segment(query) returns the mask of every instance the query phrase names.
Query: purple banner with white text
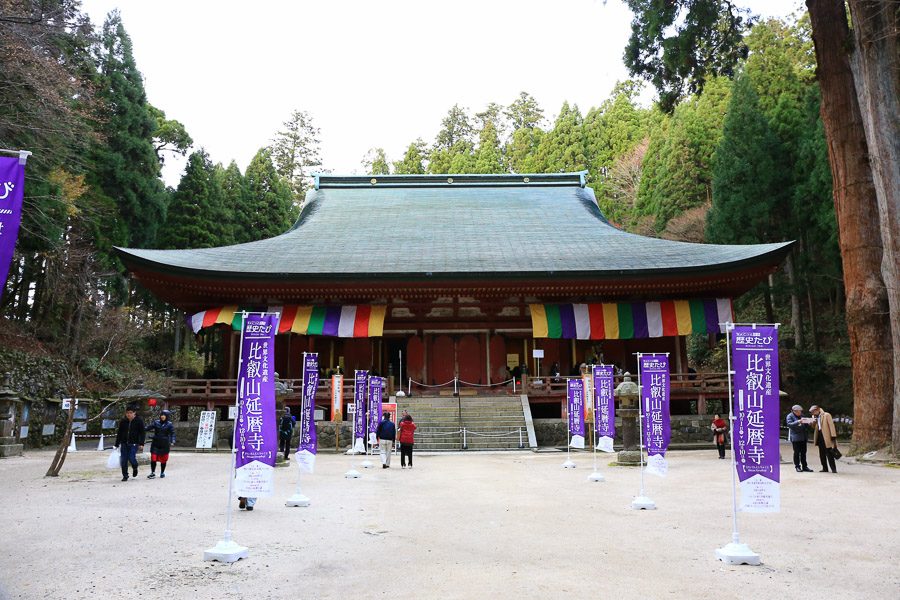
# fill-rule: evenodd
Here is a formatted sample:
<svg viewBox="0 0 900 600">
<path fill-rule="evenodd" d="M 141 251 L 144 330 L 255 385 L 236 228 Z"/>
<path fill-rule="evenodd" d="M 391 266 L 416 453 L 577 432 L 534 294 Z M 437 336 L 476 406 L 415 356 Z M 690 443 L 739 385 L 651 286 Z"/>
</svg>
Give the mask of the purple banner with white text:
<svg viewBox="0 0 900 600">
<path fill-rule="evenodd" d="M 615 435 L 614 373 L 614 367 L 610 365 L 598 365 L 593 367 L 594 395 L 594 420 L 595 434 L 597 438 L 596 449 L 606 452 L 613 452 L 613 443 Z"/>
<path fill-rule="evenodd" d="M 21 219 L 24 184 L 24 171 L 25 165 L 20 163 L 19 157 L 0 157 L 0 298 L 2 298 L 9 270 L 14 253 Z"/>
<path fill-rule="evenodd" d="M 370 376 L 368 380 L 369 381 L 368 414 L 368 428 L 370 444 L 376 444 L 376 437 L 375 433 L 382 418 L 382 406 L 384 378 L 377 376 Z"/>
<path fill-rule="evenodd" d="M 299 429 L 299 444 L 296 456 L 300 468 L 308 472 L 313 472 L 314 462 L 317 451 L 317 436 L 315 422 L 315 398 L 318 385 L 318 353 L 303 353 L 303 384 L 301 409 L 298 421 Z"/>
<path fill-rule="evenodd" d="M 734 408 L 733 446 L 741 496 L 740 510 L 751 512 L 778 512 L 780 508 L 780 463 L 779 446 L 780 424 L 780 397 L 778 351 L 778 333 L 776 327 L 768 325 L 736 325 L 731 333 L 732 362 L 734 374 Z"/>
<path fill-rule="evenodd" d="M 366 425 L 367 392 L 368 388 L 368 370 L 355 370 L 354 375 L 355 379 L 354 384 L 354 447 L 353 451 L 356 453 L 365 453 Z"/>
<path fill-rule="evenodd" d="M 567 380 L 567 402 L 568 424 L 570 437 L 569 446 L 575 448 L 584 448 L 585 425 L 584 418 L 585 399 L 584 396 L 584 382 L 580 379 L 571 378 Z"/>
<path fill-rule="evenodd" d="M 670 410 L 670 377 L 668 356 L 663 354 L 639 355 L 639 374 L 641 385 L 641 402 L 643 435 L 647 454 L 647 471 L 658 476 L 665 476 L 667 472 L 667 463 L 665 456 L 671 437 Z"/>
<path fill-rule="evenodd" d="M 274 343 L 277 326 L 277 314 L 248 313 L 243 323 L 241 338 L 241 358 L 238 377 L 238 414 L 235 426 L 235 442 L 236 492 L 238 496 L 253 497 L 264 497 L 273 495 L 273 470 L 278 450 L 278 439 L 275 410 Z"/>
</svg>

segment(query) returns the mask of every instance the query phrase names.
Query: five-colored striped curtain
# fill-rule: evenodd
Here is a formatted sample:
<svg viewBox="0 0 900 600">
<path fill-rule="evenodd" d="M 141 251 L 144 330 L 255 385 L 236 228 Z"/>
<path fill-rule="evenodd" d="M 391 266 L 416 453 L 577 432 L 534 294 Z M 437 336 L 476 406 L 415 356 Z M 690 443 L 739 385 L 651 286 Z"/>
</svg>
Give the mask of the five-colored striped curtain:
<svg viewBox="0 0 900 600">
<path fill-rule="evenodd" d="M 387 306 L 381 305 L 359 305 L 323 307 L 319 306 L 293 306 L 268 307 L 269 312 L 276 312 L 280 314 L 278 333 L 290 332 L 306 335 L 317 335 L 337 337 L 382 337 Z M 242 309 L 236 306 L 226 306 L 203 311 L 190 316 L 188 320 L 195 334 L 204 328 L 217 324 L 229 324 L 236 330 L 240 330 Z"/>
<path fill-rule="evenodd" d="M 644 338 L 720 332 L 720 324 L 733 320 L 731 298 L 716 299 L 670 300 L 648 302 L 564 304 L 530 304 L 534 338 L 579 339 L 623 339 Z"/>
</svg>

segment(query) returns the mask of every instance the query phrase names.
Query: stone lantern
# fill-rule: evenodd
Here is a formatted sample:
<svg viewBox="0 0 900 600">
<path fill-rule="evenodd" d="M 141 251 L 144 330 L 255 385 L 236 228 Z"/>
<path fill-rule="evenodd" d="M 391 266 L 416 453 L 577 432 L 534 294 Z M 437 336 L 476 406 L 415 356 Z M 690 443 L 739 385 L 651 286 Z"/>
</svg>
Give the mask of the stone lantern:
<svg viewBox="0 0 900 600">
<path fill-rule="evenodd" d="M 22 456 L 24 445 L 17 440 L 15 436 L 15 426 L 17 407 L 21 400 L 18 395 L 9 387 L 11 386 L 10 375 L 6 374 L 6 383 L 0 388 L 0 458 L 15 456 Z"/>
<path fill-rule="evenodd" d="M 641 461 L 641 449 L 638 442 L 638 412 L 637 403 L 640 391 L 638 385 L 631 380 L 630 373 L 626 372 L 621 383 L 615 389 L 614 396 L 620 400 L 620 407 L 618 412 L 622 422 L 623 448 L 617 455 L 617 463 L 624 465 L 639 465 Z"/>
</svg>

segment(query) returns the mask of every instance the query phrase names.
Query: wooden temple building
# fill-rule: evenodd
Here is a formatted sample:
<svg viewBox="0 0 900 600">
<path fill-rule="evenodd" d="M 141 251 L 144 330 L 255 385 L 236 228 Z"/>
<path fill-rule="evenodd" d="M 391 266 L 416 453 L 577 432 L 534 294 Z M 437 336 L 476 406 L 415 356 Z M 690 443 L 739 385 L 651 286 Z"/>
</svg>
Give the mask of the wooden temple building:
<svg viewBox="0 0 900 600">
<path fill-rule="evenodd" d="M 554 387 L 547 375 L 554 364 L 565 377 L 581 364 L 601 360 L 635 372 L 635 352 L 671 352 L 673 374 L 687 374 L 686 334 L 719 332 L 719 323 L 731 318 L 731 302 L 777 269 L 791 247 L 789 243 L 754 245 L 706 245 L 655 239 L 625 232 L 607 222 L 583 173 L 521 175 L 436 175 L 318 176 L 295 225 L 282 235 L 256 242 L 216 248 L 185 250 L 117 249 L 123 261 L 140 283 L 162 300 L 190 314 L 208 311 L 207 317 L 227 306 L 257 310 L 277 306 L 283 315 L 276 348 L 276 369 L 285 380 L 300 378 L 302 352 L 317 351 L 325 369 L 340 365 L 350 379 L 354 369 L 373 369 L 391 377 L 391 386 L 416 389 L 445 384 L 459 389 L 506 393 L 511 372 L 519 365 L 527 365 L 526 390 L 537 416 L 546 401 L 558 417 L 562 387 Z M 235 376 L 238 334 L 227 324 L 213 325 L 221 332 L 226 359 L 217 381 L 186 384 L 169 401 L 225 405 L 233 403 L 233 391 L 215 392 Z M 544 352 L 539 363 L 533 356 L 536 349 Z"/>
</svg>

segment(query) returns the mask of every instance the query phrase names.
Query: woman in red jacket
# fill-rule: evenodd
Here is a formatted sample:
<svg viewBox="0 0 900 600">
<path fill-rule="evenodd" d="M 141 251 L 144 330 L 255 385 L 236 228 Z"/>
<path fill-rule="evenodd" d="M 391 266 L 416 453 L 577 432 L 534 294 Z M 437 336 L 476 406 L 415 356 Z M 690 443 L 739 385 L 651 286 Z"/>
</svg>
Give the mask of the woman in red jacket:
<svg viewBox="0 0 900 600">
<path fill-rule="evenodd" d="M 412 468 L 412 457 L 414 441 L 414 433 L 416 426 L 411 416 L 407 414 L 401 420 L 399 427 L 399 438 L 401 458 L 401 468 L 406 468 L 406 460 L 408 457 L 409 467 Z"/>
</svg>

